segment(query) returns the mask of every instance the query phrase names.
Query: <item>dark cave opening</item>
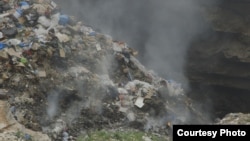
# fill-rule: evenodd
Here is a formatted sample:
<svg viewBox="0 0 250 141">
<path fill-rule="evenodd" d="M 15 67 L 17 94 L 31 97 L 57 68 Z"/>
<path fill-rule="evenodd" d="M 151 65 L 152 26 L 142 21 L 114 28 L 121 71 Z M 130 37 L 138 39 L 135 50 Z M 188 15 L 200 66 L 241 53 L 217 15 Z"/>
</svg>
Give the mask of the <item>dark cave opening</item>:
<svg viewBox="0 0 250 141">
<path fill-rule="evenodd" d="M 218 118 L 222 118 L 226 115 L 230 113 L 249 113 L 250 111 L 249 106 L 250 108 L 249 98 L 250 100 L 250 94 L 249 96 L 250 91 L 248 90 L 233 88 L 220 86 L 204 85 L 195 83 L 191 83 L 191 90 L 192 91 L 188 92 L 188 96 L 196 102 L 204 112 L 210 113 L 212 114 L 208 116 L 210 116 L 212 120 L 216 120 Z"/>
</svg>

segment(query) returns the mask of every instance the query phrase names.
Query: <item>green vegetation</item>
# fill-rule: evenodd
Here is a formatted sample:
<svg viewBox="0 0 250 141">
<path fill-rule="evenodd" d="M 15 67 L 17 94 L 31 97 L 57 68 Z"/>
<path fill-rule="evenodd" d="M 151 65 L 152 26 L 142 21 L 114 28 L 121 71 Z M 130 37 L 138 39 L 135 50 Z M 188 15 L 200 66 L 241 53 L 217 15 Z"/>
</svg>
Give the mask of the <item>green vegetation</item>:
<svg viewBox="0 0 250 141">
<path fill-rule="evenodd" d="M 150 138 L 151 140 L 152 141 L 167 141 L 166 138 L 157 136 L 152 134 L 148 134 L 143 132 L 135 131 L 108 131 L 100 130 L 102 131 L 98 131 L 92 132 L 87 135 L 78 136 L 77 141 L 142 141 L 146 140 L 143 138 Z"/>
</svg>

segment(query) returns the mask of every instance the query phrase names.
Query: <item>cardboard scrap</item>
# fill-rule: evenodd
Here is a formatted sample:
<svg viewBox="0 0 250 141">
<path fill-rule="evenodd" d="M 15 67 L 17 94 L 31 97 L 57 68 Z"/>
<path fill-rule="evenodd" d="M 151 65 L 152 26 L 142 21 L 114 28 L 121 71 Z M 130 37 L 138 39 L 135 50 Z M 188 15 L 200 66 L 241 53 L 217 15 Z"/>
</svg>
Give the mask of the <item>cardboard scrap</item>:
<svg viewBox="0 0 250 141">
<path fill-rule="evenodd" d="M 142 97 L 138 97 L 135 102 L 135 104 L 138 108 L 142 108 L 144 105 L 144 98 Z"/>
<path fill-rule="evenodd" d="M 6 51 L 10 56 L 14 56 L 19 58 L 23 58 L 21 56 L 21 51 L 20 53 L 16 52 L 13 48 L 9 48 L 7 49 L 6 50 Z"/>
<path fill-rule="evenodd" d="M 59 33 L 56 33 L 56 37 L 58 38 L 60 42 L 64 43 L 69 41 L 70 39 L 70 37 L 68 35 Z"/>
<path fill-rule="evenodd" d="M 59 49 L 59 51 L 60 57 L 65 58 L 66 57 L 64 49 L 60 48 L 62 49 Z"/>
<path fill-rule="evenodd" d="M 38 72 L 38 76 L 41 77 L 46 77 L 46 71 L 44 70 L 39 70 Z"/>
</svg>

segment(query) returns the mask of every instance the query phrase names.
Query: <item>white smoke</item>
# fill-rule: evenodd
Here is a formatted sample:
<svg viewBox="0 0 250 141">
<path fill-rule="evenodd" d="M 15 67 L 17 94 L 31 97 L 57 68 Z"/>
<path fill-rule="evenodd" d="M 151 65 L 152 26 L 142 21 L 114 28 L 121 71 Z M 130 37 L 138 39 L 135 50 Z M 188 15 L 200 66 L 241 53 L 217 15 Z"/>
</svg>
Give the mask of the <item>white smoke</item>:
<svg viewBox="0 0 250 141">
<path fill-rule="evenodd" d="M 57 91 L 53 91 L 49 92 L 47 100 L 48 102 L 47 113 L 50 119 L 53 119 L 56 114 L 57 114 L 59 109 L 58 110 L 59 106 L 58 104 L 59 100 L 59 95 Z"/>
<path fill-rule="evenodd" d="M 83 20 L 85 24 L 91 25 L 95 30 L 99 29 L 103 32 L 112 36 L 116 39 L 126 41 L 131 47 L 139 50 L 139 58 L 146 67 L 155 71 L 160 75 L 168 79 L 173 79 L 181 83 L 185 86 L 187 83 L 184 73 L 184 68 L 186 53 L 191 41 L 199 34 L 203 32 L 206 26 L 202 20 L 202 6 L 215 3 L 215 0 L 211 0 L 207 1 L 203 0 L 141 0 L 134 1 L 128 0 L 82 0 L 63 1 L 55 0 L 63 7 L 62 12 L 74 15 Z"/>
<path fill-rule="evenodd" d="M 94 30 L 100 30 L 102 33 L 109 34 L 115 39 L 121 40 L 127 42 L 129 46 L 139 50 L 139 58 L 145 66 L 167 79 L 172 79 L 182 84 L 185 88 L 188 87 L 188 83 L 184 74 L 184 69 L 186 53 L 190 44 L 199 34 L 203 33 L 207 27 L 204 23 L 202 17 L 202 6 L 216 3 L 215 0 L 138 0 L 134 1 L 130 0 L 72 0 L 71 1 L 65 0 L 54 0 L 62 6 L 62 12 L 74 15 L 78 18 L 82 19 L 84 24 L 91 25 Z M 101 61 L 100 72 L 107 74 L 107 68 L 109 68 L 109 64 L 106 64 L 111 60 L 108 58 L 102 62 Z M 98 103 L 100 107 L 101 105 L 100 101 L 95 101 L 96 97 L 100 98 L 99 95 L 93 94 L 93 97 L 90 97 L 89 105 L 99 102 Z M 189 118 L 189 113 L 184 113 L 183 117 Z"/>
</svg>

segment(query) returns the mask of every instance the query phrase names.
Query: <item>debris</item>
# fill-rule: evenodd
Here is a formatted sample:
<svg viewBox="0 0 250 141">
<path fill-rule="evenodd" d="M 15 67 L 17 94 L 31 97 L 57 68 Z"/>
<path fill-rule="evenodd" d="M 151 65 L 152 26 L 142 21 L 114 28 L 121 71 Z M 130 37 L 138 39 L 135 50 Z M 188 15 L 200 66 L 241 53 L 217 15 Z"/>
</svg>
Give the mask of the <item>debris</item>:
<svg viewBox="0 0 250 141">
<path fill-rule="evenodd" d="M 41 25 L 45 27 L 49 27 L 51 23 L 51 20 L 49 19 L 45 16 L 41 16 L 39 17 L 37 22 L 41 24 Z"/>
<path fill-rule="evenodd" d="M 62 135 L 63 137 L 63 141 L 68 141 L 69 139 L 69 134 L 65 131 L 64 130 Z"/>
<path fill-rule="evenodd" d="M 70 39 L 68 35 L 59 33 L 56 33 L 56 37 L 58 38 L 60 42 L 64 43 L 69 41 Z"/>
<path fill-rule="evenodd" d="M 14 105 L 12 106 L 11 106 L 10 110 L 13 115 L 15 115 L 16 111 L 16 107 Z"/>
<path fill-rule="evenodd" d="M 1 33 L 0 31 L 0 40 L 3 40 L 4 38 L 2 31 Z"/>
<path fill-rule="evenodd" d="M 6 47 L 6 44 L 2 43 L 0 43 L 0 49 L 2 49 Z"/>
<path fill-rule="evenodd" d="M 46 71 L 44 70 L 38 70 L 38 76 L 41 77 L 46 77 Z"/>
<path fill-rule="evenodd" d="M 25 133 L 24 137 L 25 141 L 32 141 L 32 139 L 30 135 L 26 133 Z"/>
<path fill-rule="evenodd" d="M 130 122 L 135 121 L 135 114 L 133 112 L 129 112 L 127 115 L 127 117 Z"/>
<path fill-rule="evenodd" d="M 1 29 L 1 31 L 5 37 L 10 38 L 15 38 L 18 33 L 17 29 L 14 27 L 11 27 L 7 28 Z"/>
<path fill-rule="evenodd" d="M 70 19 L 69 16 L 65 15 L 60 15 L 59 23 L 60 25 L 64 25 L 64 26 L 68 24 Z"/>
<path fill-rule="evenodd" d="M 52 132 L 52 133 L 55 139 L 65 128 L 66 130 L 66 124 L 63 120 L 59 119 L 58 120 L 57 119 L 54 127 L 51 132 Z"/>
<path fill-rule="evenodd" d="M 96 44 L 96 48 L 98 52 L 99 50 L 100 52 L 101 48 L 100 44 Z"/>
<path fill-rule="evenodd" d="M 4 89 L 0 89 L 0 99 L 8 99 L 7 91 L 8 93 L 8 91 Z"/>
<path fill-rule="evenodd" d="M 26 1 L 22 1 L 18 3 L 20 4 L 19 5 L 21 9 L 25 10 L 29 8 L 30 7 L 28 3 Z"/>
<path fill-rule="evenodd" d="M 138 97 L 135 102 L 135 104 L 138 108 L 142 108 L 144 105 L 144 98 L 142 97 Z"/>
<path fill-rule="evenodd" d="M 152 141 L 149 137 L 145 136 L 142 137 L 143 141 Z"/>
<path fill-rule="evenodd" d="M 92 36 L 96 36 L 97 35 L 95 31 L 91 32 L 87 35 Z"/>
<path fill-rule="evenodd" d="M 54 1 L 50 1 L 52 2 L 50 3 L 53 7 L 54 8 L 58 7 L 57 6 L 57 5 Z"/>
<path fill-rule="evenodd" d="M 21 53 L 16 52 L 13 48 L 9 48 L 5 51 L 11 56 L 14 56 L 19 58 L 23 58 L 21 56 Z"/>
<path fill-rule="evenodd" d="M 28 60 L 26 58 L 22 57 L 20 60 L 21 63 L 26 64 L 28 63 Z"/>
<path fill-rule="evenodd" d="M 7 43 L 9 46 L 14 45 L 15 46 L 21 43 L 22 42 L 18 39 L 9 39 L 7 42 Z"/>
<path fill-rule="evenodd" d="M 14 13 L 13 15 L 16 19 L 20 18 L 23 12 L 24 11 L 20 8 L 17 8 Z"/>
<path fill-rule="evenodd" d="M 8 60 L 9 59 L 8 55 L 6 51 L 0 51 L 0 60 Z"/>
<path fill-rule="evenodd" d="M 60 48 L 62 49 L 59 49 L 60 57 L 65 58 L 66 56 L 65 57 L 65 53 L 64 49 Z"/>
<path fill-rule="evenodd" d="M 97 32 L 90 26 L 86 25 L 81 21 L 75 22 L 73 17 L 60 13 L 60 7 L 50 0 L 20 1 L 10 0 L 13 2 L 7 1 L 13 10 L 0 14 L 1 21 L 0 38 L 0 71 L 1 75 L 0 80 L 0 99 L 7 102 L 11 106 L 7 108 L 22 126 L 38 131 L 42 131 L 49 135 L 52 140 L 62 140 L 66 141 L 71 140 L 70 137 L 77 135 L 83 131 L 120 126 L 125 120 L 140 129 L 150 121 L 148 117 L 153 118 L 166 119 L 168 115 L 167 111 L 174 111 L 176 104 L 169 102 L 169 99 L 160 97 L 158 88 L 163 86 L 159 82 L 160 78 L 152 72 L 147 70 L 134 56 L 138 53 L 129 47 L 125 42 L 119 41 L 114 41 L 111 36 Z M 178 83 L 173 81 L 166 81 L 164 87 L 173 95 L 183 96 L 184 92 Z M 22 140 L 29 140 L 33 139 L 33 135 L 28 132 L 22 132 Z M 166 121 L 154 121 L 164 129 Z M 144 141 L 151 141 L 145 135 Z M 65 129 L 69 125 L 69 130 Z M 178 104 L 182 102 L 177 100 Z"/>
</svg>

